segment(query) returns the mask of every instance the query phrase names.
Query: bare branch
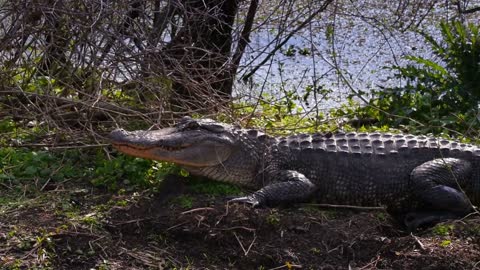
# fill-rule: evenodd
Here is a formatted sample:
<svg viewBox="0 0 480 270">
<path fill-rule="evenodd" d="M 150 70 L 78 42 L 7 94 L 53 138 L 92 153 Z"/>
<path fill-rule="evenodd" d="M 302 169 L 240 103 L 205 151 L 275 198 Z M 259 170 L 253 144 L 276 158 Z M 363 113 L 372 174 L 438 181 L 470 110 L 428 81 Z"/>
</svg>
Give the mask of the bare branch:
<svg viewBox="0 0 480 270">
<path fill-rule="evenodd" d="M 258 69 L 266 63 L 267 63 L 270 58 L 281 48 L 288 42 L 290 38 L 298 32 L 303 29 L 320 13 L 324 11 L 333 0 L 326 0 L 322 5 L 306 19 L 301 23 L 293 30 L 280 42 L 278 44 L 274 49 L 270 51 L 266 57 L 255 67 L 248 73 L 243 75 L 241 79 L 246 82 Z"/>
</svg>

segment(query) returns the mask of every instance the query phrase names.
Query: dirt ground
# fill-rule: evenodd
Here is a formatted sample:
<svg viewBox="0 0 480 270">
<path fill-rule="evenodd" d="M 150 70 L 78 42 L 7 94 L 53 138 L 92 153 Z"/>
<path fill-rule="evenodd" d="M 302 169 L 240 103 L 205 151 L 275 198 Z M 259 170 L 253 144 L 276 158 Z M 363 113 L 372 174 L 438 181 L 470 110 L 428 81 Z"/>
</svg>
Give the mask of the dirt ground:
<svg viewBox="0 0 480 270">
<path fill-rule="evenodd" d="M 78 184 L 51 185 L 31 198 L 25 198 L 0 210 L 0 264 L 3 269 L 239 269 L 480 269 L 480 217 L 473 216 L 460 221 L 448 222 L 426 230 L 410 233 L 403 230 L 382 211 L 360 211 L 332 210 L 309 205 L 301 205 L 279 209 L 254 209 L 241 205 L 226 205 L 226 198 L 192 193 L 179 179 L 167 182 L 157 193 L 120 192 L 113 193 Z M 179 202 L 178 198 L 187 198 L 184 203 Z"/>
</svg>

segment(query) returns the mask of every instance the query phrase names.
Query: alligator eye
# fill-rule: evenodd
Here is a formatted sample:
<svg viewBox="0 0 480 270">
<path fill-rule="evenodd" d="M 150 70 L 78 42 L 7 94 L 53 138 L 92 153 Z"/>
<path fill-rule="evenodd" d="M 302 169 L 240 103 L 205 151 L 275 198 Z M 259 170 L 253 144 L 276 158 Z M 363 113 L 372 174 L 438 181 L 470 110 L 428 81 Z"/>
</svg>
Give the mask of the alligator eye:
<svg viewBox="0 0 480 270">
<path fill-rule="evenodd" d="M 183 123 L 193 120 L 192 119 L 190 116 L 185 116 L 181 118 L 180 122 Z"/>
<path fill-rule="evenodd" d="M 191 121 L 187 123 L 185 127 L 186 128 L 191 129 L 195 129 L 199 127 L 200 126 L 198 122 L 196 121 Z"/>
</svg>

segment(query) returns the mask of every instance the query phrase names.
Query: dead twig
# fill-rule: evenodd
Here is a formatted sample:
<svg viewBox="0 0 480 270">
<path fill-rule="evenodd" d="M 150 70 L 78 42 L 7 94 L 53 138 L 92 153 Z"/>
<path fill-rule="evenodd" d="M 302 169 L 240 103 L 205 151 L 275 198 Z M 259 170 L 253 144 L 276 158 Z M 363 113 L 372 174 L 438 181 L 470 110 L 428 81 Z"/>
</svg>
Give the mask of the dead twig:
<svg viewBox="0 0 480 270">
<path fill-rule="evenodd" d="M 291 262 L 286 262 L 285 265 L 280 266 L 268 269 L 269 270 L 274 270 L 286 268 L 289 269 L 298 268 L 298 269 L 302 268 L 302 265 L 298 265 L 290 263 Z"/>
<path fill-rule="evenodd" d="M 211 211 L 215 210 L 214 208 L 210 207 L 203 207 L 201 208 L 197 208 L 182 212 L 179 214 L 184 215 L 189 214 L 200 211 Z"/>
<path fill-rule="evenodd" d="M 386 208 L 381 206 L 375 207 L 356 206 L 352 205 L 344 205 L 326 204 L 314 204 L 308 203 L 310 204 L 303 204 L 301 205 L 313 206 L 330 208 L 341 209 L 350 209 L 359 210 L 370 211 L 385 210 Z"/>
<path fill-rule="evenodd" d="M 163 268 L 167 263 L 167 259 L 158 256 L 157 252 L 141 251 L 143 252 L 135 252 L 122 248 L 123 252 L 124 253 L 135 259 L 139 261 L 146 266 L 148 266 L 157 269 L 163 269 Z"/>
<path fill-rule="evenodd" d="M 218 230 L 224 231 L 228 231 L 232 230 L 241 229 L 251 232 L 255 232 L 256 230 L 257 229 L 250 228 L 243 226 L 234 226 L 234 227 L 219 229 Z"/>
<path fill-rule="evenodd" d="M 423 251 L 427 250 L 426 249 L 424 245 L 418 238 L 419 237 L 417 237 L 411 233 L 410 235 L 415 241 L 415 242 L 419 248 Z"/>
<path fill-rule="evenodd" d="M 376 269 L 376 266 L 377 264 L 380 260 L 380 255 L 377 255 L 375 259 L 370 262 L 366 265 L 361 268 L 358 269 L 366 269 L 370 268 L 372 269 Z"/>
<path fill-rule="evenodd" d="M 165 231 L 168 231 L 178 227 L 186 224 L 190 222 L 189 221 L 185 221 L 185 222 L 180 223 L 172 226 L 166 229 Z"/>
<path fill-rule="evenodd" d="M 115 226 L 125 225 L 128 224 L 137 223 L 137 226 L 139 222 L 152 219 L 153 218 L 138 218 L 140 219 L 136 219 L 122 222 L 120 222 L 112 225 Z"/>
<path fill-rule="evenodd" d="M 249 245 L 247 249 L 246 250 L 243 244 L 235 232 L 234 231 L 234 235 L 238 242 L 240 246 L 243 251 L 245 256 L 247 256 L 251 249 L 256 239 L 256 235 L 254 233 L 254 238 L 250 244 Z"/>
<path fill-rule="evenodd" d="M 333 0 L 328 0 L 326 1 L 325 1 L 321 7 L 320 7 L 309 16 L 285 37 L 286 38 L 279 43 L 278 43 L 274 49 L 270 51 L 264 59 L 256 66 L 250 70 L 248 74 L 241 75 L 241 79 L 244 81 L 248 81 L 249 78 L 261 67 L 266 63 L 267 63 L 269 59 L 289 41 L 291 37 L 293 37 L 296 33 L 305 28 L 305 26 L 311 22 L 315 17 L 326 9 L 332 1 Z"/>
</svg>

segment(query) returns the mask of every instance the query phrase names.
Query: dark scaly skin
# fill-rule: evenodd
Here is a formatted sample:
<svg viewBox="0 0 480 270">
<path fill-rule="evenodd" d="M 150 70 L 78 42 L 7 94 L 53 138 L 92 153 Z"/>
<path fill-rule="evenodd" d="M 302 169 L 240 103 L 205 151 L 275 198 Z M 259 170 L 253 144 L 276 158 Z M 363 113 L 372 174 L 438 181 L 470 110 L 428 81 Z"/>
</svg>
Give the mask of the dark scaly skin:
<svg viewBox="0 0 480 270">
<path fill-rule="evenodd" d="M 258 206 L 269 206 L 307 201 L 312 198 L 321 203 L 364 206 L 375 206 L 384 205 L 392 215 L 411 229 L 449 219 L 462 217 L 473 211 L 472 204 L 480 203 L 480 147 L 432 137 L 396 134 L 366 133 L 302 134 L 280 138 L 270 137 L 257 130 L 248 130 L 207 119 L 197 120 L 187 117 L 174 127 L 157 131 L 133 131 L 114 130 L 110 135 L 112 143 L 118 150 L 131 155 L 158 160 L 175 162 L 194 174 L 257 189 L 252 195 L 231 200 Z"/>
</svg>

